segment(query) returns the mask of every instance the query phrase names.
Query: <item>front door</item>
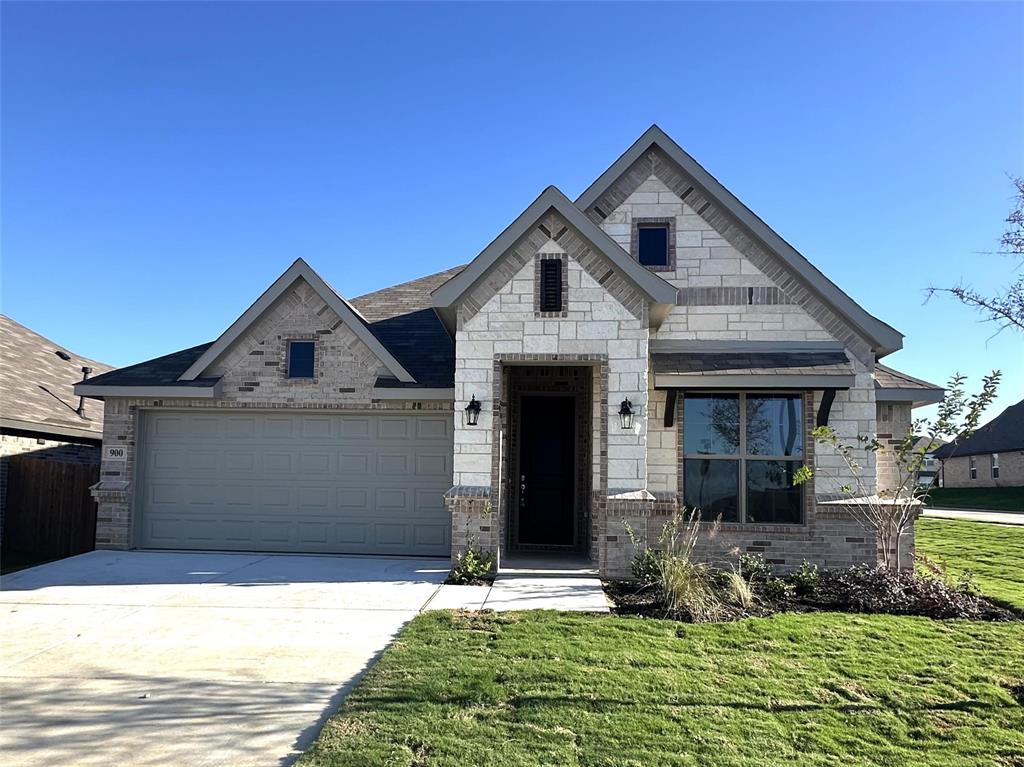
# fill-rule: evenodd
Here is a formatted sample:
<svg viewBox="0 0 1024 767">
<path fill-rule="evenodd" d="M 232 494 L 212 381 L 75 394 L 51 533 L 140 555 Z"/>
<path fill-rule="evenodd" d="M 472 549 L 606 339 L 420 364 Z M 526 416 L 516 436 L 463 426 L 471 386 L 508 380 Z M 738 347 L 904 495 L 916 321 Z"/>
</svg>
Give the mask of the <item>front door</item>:
<svg viewBox="0 0 1024 767">
<path fill-rule="evenodd" d="M 575 409 L 575 396 L 522 396 L 520 401 L 517 503 L 517 534 L 515 543 L 522 547 L 573 547 L 575 543 Z"/>
</svg>

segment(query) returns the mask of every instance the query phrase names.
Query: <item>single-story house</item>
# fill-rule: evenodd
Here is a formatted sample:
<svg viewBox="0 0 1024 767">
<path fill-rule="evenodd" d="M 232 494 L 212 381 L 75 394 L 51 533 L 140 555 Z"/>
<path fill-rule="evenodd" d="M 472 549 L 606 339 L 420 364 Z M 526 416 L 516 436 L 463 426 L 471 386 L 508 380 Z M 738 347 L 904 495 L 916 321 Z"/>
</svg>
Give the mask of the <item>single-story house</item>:
<svg viewBox="0 0 1024 767">
<path fill-rule="evenodd" d="M 844 293 L 656 126 L 651 127 L 574 201 L 549 186 L 468 264 L 347 301 L 301 259 L 292 264 L 217 340 L 94 378 L 76 390 L 105 403 L 104 444 L 109 448 L 95 493 L 100 505 L 96 546 L 449 556 L 473 545 L 506 555 L 526 551 L 587 555 L 608 577 L 627 573 L 633 552 L 624 525 L 655 536 L 666 519 L 685 505 L 722 521 L 716 540 L 705 540 L 706 555 L 734 549 L 757 551 L 786 568 L 808 560 L 832 567 L 877 560 L 876 543 L 841 504 L 844 464 L 809 437 L 816 424 L 830 423 L 844 436 L 879 432 L 881 420 L 908 425 L 911 407 L 933 401 L 940 388 L 880 366 L 878 360 L 902 348 L 903 336 Z M 863 457 L 869 490 L 888 481 L 870 454 Z M 810 461 L 819 472 L 813 484 L 793 486 L 793 472 Z"/>
<path fill-rule="evenodd" d="M 934 456 L 942 462 L 942 475 L 943 487 L 953 488 L 970 487 L 1024 487 L 1024 399 L 1006 409 L 993 420 L 977 429 L 968 437 L 961 436 L 936 450 Z"/>
<path fill-rule="evenodd" d="M 80 397 L 73 392 L 74 385 L 90 374 L 100 374 L 113 370 L 111 366 L 77 355 L 4 315 L 0 315 L 0 536 L 8 511 L 8 479 L 12 456 L 28 456 L 40 460 L 99 465 L 103 429 L 103 404 Z"/>
</svg>

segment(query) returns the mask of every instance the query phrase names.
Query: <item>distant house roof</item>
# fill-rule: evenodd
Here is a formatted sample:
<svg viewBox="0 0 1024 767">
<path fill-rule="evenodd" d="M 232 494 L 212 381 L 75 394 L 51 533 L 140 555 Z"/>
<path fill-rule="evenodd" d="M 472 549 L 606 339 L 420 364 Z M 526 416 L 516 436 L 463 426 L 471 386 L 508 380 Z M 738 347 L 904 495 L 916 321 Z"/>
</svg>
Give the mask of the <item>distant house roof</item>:
<svg viewBox="0 0 1024 767">
<path fill-rule="evenodd" d="M 79 401 L 73 390 L 74 385 L 83 378 L 82 366 L 91 367 L 94 375 L 112 370 L 111 366 L 79 355 L 44 337 L 6 316 L 0 314 L 0 425 L 7 429 L 58 437 L 98 439 L 102 436 L 103 404 L 87 400 L 84 406 L 84 418 L 76 413 Z"/>
<path fill-rule="evenodd" d="M 980 427 L 969 437 L 958 436 L 955 440 L 937 449 L 934 454 L 938 458 L 944 459 L 954 456 L 964 456 L 1024 450 L 1024 399 L 1006 409 L 992 421 Z"/>
<path fill-rule="evenodd" d="M 940 402 L 944 394 L 944 388 L 915 377 L 876 362 L 874 374 L 876 394 L 876 401 L 896 401 L 911 402 L 913 407 Z"/>
</svg>

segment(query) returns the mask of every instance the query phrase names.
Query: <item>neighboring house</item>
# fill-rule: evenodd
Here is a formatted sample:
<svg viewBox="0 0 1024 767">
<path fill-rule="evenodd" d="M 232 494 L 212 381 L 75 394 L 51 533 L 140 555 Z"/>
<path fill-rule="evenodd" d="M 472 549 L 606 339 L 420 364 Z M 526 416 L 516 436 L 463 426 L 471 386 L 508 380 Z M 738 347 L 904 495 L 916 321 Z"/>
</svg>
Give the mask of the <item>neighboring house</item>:
<svg viewBox="0 0 1024 767">
<path fill-rule="evenodd" d="M 829 567 L 876 561 L 876 544 L 840 502 L 843 462 L 809 438 L 816 423 L 831 423 L 844 437 L 876 432 L 880 407 L 903 423 L 913 405 L 933 401 L 941 389 L 877 365 L 878 359 L 901 348 L 903 335 L 866 312 L 757 217 L 657 127 L 652 127 L 574 202 L 550 186 L 468 265 L 346 301 L 299 259 L 215 341 L 95 378 L 76 391 L 106 401 L 105 445 L 125 448 L 122 456 L 104 459 L 97 540 L 100 547 L 450 555 L 470 545 L 508 553 L 537 550 L 588 555 L 607 576 L 627 575 L 632 552 L 624 523 L 655 536 L 668 516 L 686 505 L 723 520 L 716 538 L 703 537 L 703 554 L 715 558 L 738 546 L 789 568 L 806 559 Z M 812 486 L 793 487 L 794 470 L 812 460 L 820 472 Z M 863 455 L 869 489 L 876 486 L 874 457 Z"/>
<path fill-rule="evenodd" d="M 37 459 L 76 463 L 99 464 L 103 428 L 103 404 L 77 397 L 72 388 L 84 377 L 83 368 L 89 368 L 90 373 L 99 374 L 112 370 L 111 366 L 79 356 L 7 317 L 0 314 L 0 532 L 6 515 L 10 456 L 27 455 Z"/>
<path fill-rule="evenodd" d="M 961 436 L 935 451 L 935 456 L 943 462 L 942 469 L 943 487 L 949 488 L 972 487 L 1009 487 L 1024 486 L 1024 399 L 1006 409 L 993 420 L 977 429 L 968 437 Z"/>
</svg>

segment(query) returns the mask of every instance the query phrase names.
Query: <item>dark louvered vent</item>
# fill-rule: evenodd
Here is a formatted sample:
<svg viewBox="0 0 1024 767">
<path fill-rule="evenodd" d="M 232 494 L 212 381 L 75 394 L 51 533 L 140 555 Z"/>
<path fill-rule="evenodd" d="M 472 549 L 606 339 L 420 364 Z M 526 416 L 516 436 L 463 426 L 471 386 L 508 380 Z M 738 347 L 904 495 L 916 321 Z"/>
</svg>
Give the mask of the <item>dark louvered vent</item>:
<svg viewBox="0 0 1024 767">
<path fill-rule="evenodd" d="M 561 259 L 541 260 L 540 289 L 540 310 L 544 312 L 562 312 L 562 271 L 563 265 Z"/>
</svg>

